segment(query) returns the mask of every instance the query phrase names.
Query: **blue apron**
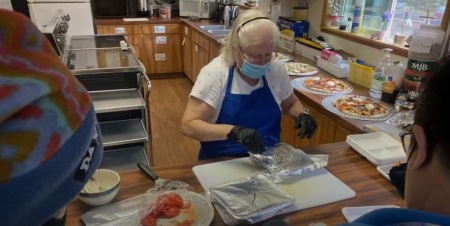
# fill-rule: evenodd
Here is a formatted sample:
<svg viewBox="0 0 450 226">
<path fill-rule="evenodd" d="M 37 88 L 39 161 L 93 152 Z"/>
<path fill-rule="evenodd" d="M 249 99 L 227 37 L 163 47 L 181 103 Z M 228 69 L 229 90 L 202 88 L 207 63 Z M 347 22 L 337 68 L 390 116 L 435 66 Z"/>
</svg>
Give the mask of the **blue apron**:
<svg viewBox="0 0 450 226">
<path fill-rule="evenodd" d="M 281 112 L 279 106 L 274 98 L 268 85 L 265 76 L 263 76 L 263 87 L 255 90 L 249 95 L 241 94 L 232 94 L 231 90 L 233 78 L 234 67 L 230 67 L 229 72 L 226 90 L 221 109 L 216 124 L 229 124 L 243 127 L 256 129 L 261 137 L 265 140 L 265 146 L 272 146 L 280 141 L 280 134 Z M 199 160 L 223 157 L 239 157 L 248 156 L 248 151 L 246 147 L 231 140 L 230 139 L 217 141 L 201 142 L 201 146 L 198 158 Z"/>
</svg>

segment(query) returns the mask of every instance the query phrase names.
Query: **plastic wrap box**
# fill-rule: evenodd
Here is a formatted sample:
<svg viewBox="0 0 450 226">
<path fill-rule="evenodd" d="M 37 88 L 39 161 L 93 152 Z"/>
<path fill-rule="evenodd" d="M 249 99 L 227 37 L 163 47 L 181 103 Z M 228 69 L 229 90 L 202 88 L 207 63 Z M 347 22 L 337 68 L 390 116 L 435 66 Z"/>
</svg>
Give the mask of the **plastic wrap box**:
<svg viewBox="0 0 450 226">
<path fill-rule="evenodd" d="M 348 64 L 345 65 L 348 67 L 341 67 L 323 59 L 319 56 L 317 56 L 318 61 L 317 62 L 317 66 L 333 75 L 334 76 L 340 78 L 345 78 L 349 76 Z"/>
<path fill-rule="evenodd" d="M 314 61 L 316 61 L 316 56 L 320 56 L 321 50 L 319 50 L 317 49 L 302 43 L 297 40 L 295 43 L 295 48 L 294 52 L 299 55 Z"/>
<path fill-rule="evenodd" d="M 294 37 L 308 37 L 309 27 L 309 22 L 307 21 L 296 21 L 291 18 L 285 17 L 279 17 L 277 21 L 277 26 L 278 26 L 280 30 L 292 30 L 294 33 Z"/>
</svg>

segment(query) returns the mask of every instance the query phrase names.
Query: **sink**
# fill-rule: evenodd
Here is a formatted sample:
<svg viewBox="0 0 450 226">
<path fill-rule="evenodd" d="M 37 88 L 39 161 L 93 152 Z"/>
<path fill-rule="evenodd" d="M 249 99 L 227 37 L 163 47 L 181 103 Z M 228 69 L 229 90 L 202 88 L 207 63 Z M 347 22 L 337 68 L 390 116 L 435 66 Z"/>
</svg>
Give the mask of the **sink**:
<svg viewBox="0 0 450 226">
<path fill-rule="evenodd" d="M 226 29 L 222 30 L 207 30 L 207 32 L 213 35 L 220 36 L 227 36 L 229 34 L 230 30 Z"/>
<path fill-rule="evenodd" d="M 204 25 L 202 26 L 198 26 L 203 30 L 226 30 L 228 29 L 224 26 L 226 25 Z"/>
</svg>

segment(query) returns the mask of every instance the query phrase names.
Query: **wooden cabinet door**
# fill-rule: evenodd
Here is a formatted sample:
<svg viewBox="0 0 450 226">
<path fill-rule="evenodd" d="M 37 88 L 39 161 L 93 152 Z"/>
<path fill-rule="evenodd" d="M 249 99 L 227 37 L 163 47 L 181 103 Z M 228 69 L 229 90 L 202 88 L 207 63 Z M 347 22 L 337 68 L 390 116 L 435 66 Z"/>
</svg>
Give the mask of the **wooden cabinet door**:
<svg viewBox="0 0 450 226">
<path fill-rule="evenodd" d="M 183 71 L 189 79 L 193 82 L 195 82 L 193 71 L 193 55 L 194 55 L 193 51 L 193 47 L 192 40 L 186 36 L 184 36 L 183 44 L 182 48 L 183 52 Z"/>
<path fill-rule="evenodd" d="M 193 75 L 193 79 L 192 79 L 194 83 L 200 71 L 209 61 L 209 52 L 205 50 L 198 45 L 194 43 L 193 46 L 193 69 L 192 71 Z"/>
<path fill-rule="evenodd" d="M 143 43 L 144 63 L 146 70 L 147 75 L 156 74 L 156 62 L 154 58 L 155 56 L 154 40 L 154 36 L 144 36 L 142 37 Z"/>
<path fill-rule="evenodd" d="M 209 48 L 209 61 L 211 61 L 215 58 L 220 55 L 220 52 L 221 44 L 216 42 L 210 41 Z"/>
<path fill-rule="evenodd" d="M 304 106 L 308 108 L 309 114 L 314 117 L 317 122 L 318 127 L 313 136 L 309 139 L 306 138 L 302 139 L 297 136 L 298 131 L 294 127 L 296 121 L 285 115 L 282 116 L 281 129 L 281 142 L 287 143 L 297 148 L 315 145 L 331 143 L 337 142 L 341 142 L 346 140 L 347 135 L 350 135 L 350 133 L 337 125 L 334 121 L 320 113 L 315 109 L 303 104 Z"/>
<path fill-rule="evenodd" d="M 138 35 L 142 33 L 141 30 L 141 26 L 139 25 L 97 25 L 97 33 L 100 34 L 119 34 L 134 35 Z"/>
<path fill-rule="evenodd" d="M 164 34 L 160 35 L 143 36 L 143 50 L 146 56 L 147 67 L 147 74 L 154 74 L 173 73 L 182 72 L 182 67 L 181 50 L 180 48 L 181 44 L 180 35 L 176 34 Z"/>
</svg>

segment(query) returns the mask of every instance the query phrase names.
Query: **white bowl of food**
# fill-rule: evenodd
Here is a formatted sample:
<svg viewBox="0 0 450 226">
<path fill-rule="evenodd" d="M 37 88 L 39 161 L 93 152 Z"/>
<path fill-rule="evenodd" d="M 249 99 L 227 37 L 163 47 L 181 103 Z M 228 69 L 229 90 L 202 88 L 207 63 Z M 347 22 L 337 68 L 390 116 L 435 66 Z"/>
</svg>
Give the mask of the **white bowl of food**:
<svg viewBox="0 0 450 226">
<path fill-rule="evenodd" d="M 120 177 L 118 173 L 112 170 L 106 169 L 97 169 L 93 175 L 90 179 L 85 185 L 79 194 L 80 200 L 90 205 L 94 206 L 98 206 L 106 204 L 112 201 L 118 193 L 120 181 Z"/>
</svg>

